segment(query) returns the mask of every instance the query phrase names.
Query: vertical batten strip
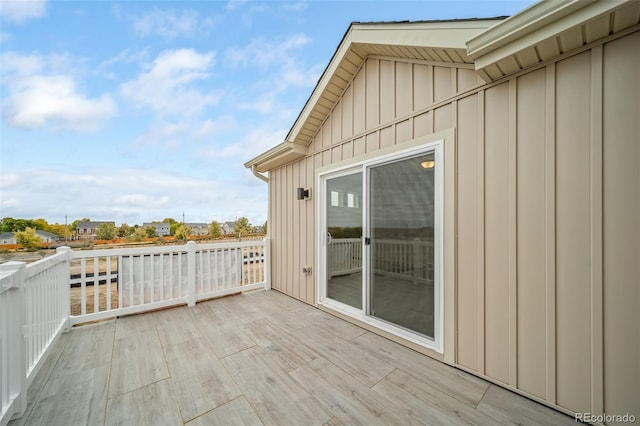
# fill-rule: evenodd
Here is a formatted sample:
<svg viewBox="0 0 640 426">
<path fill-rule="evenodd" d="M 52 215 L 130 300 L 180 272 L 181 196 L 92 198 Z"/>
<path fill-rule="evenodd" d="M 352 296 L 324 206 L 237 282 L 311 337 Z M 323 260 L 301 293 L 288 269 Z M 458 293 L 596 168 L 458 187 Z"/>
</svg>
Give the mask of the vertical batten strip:
<svg viewBox="0 0 640 426">
<path fill-rule="evenodd" d="M 603 338 L 603 234 L 603 46 L 599 45 L 594 47 L 591 52 L 591 108 L 590 127 L 591 188 L 590 192 L 591 242 L 591 287 L 591 409 L 593 413 L 604 413 L 604 407 Z"/>
<path fill-rule="evenodd" d="M 477 223 L 478 231 L 477 252 L 478 278 L 477 276 L 478 294 L 478 319 L 477 323 L 478 341 L 478 372 L 485 375 L 485 92 L 481 90 L 478 94 L 477 107 L 477 145 L 478 149 L 477 160 L 477 186 L 478 212 Z"/>
<path fill-rule="evenodd" d="M 556 404 L 556 277 L 556 227 L 555 216 L 556 212 L 555 199 L 555 161 L 555 82 L 556 66 L 554 62 L 546 68 L 546 110 L 545 161 L 545 205 L 545 221 L 546 283 L 546 371 L 547 375 L 546 386 L 546 400 L 552 404 Z"/>
<path fill-rule="evenodd" d="M 509 256 L 508 260 L 509 278 L 509 384 L 517 389 L 518 384 L 517 381 L 517 172 L 516 168 L 517 154 L 517 79 L 513 78 L 509 81 L 509 106 L 508 151 L 508 192 L 507 196 L 508 202 L 508 236 Z"/>
</svg>

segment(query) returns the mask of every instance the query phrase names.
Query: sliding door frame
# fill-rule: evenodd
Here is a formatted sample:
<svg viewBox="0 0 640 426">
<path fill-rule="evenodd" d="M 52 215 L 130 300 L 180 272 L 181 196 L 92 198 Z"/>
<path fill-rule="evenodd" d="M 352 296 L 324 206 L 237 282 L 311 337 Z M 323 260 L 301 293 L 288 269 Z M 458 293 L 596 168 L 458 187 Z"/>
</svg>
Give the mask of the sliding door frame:
<svg viewBox="0 0 640 426">
<path fill-rule="evenodd" d="M 422 138 L 320 168 L 316 172 L 316 185 L 318 195 L 316 199 L 316 277 L 317 302 L 319 306 L 327 308 L 438 353 L 444 354 L 444 332 L 445 314 L 451 314 L 445 311 L 445 249 L 444 245 L 445 231 L 445 175 L 448 167 L 445 161 L 445 137 Z M 362 245 L 362 309 L 357 309 L 327 297 L 326 220 L 327 208 L 326 180 L 362 171 L 363 187 L 362 203 L 363 209 L 363 237 L 370 237 L 369 222 L 369 168 L 375 166 L 429 152 L 434 152 L 437 167 L 435 173 L 434 198 L 434 333 L 433 339 L 368 315 L 370 306 L 369 291 L 370 245 Z"/>
</svg>

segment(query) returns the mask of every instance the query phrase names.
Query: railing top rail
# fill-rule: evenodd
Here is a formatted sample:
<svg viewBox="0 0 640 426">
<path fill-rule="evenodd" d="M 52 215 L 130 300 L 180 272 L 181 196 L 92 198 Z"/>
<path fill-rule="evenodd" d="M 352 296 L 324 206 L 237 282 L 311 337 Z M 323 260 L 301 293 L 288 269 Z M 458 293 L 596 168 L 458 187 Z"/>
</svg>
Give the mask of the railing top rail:
<svg viewBox="0 0 640 426">
<path fill-rule="evenodd" d="M 117 256 L 129 256 L 153 254 L 184 253 L 188 251 L 188 244 L 182 245 L 148 246 L 121 248 L 71 251 L 71 258 L 77 259 L 86 258 Z M 211 243 L 199 244 L 195 243 L 196 251 L 203 250 L 252 247 L 265 245 L 263 240 L 250 240 L 250 241 L 218 243 Z"/>
<path fill-rule="evenodd" d="M 240 248 L 260 246 L 264 245 L 264 240 L 250 240 L 248 241 L 236 242 L 216 243 L 212 243 L 196 244 L 196 251 L 201 250 L 221 249 L 230 248 Z"/>
<path fill-rule="evenodd" d="M 100 249 L 73 251 L 71 253 L 71 258 L 76 259 L 86 258 L 133 255 L 149 254 L 172 253 L 186 252 L 187 250 L 186 245 L 172 245 L 170 246 L 150 246 L 126 248 Z"/>
<path fill-rule="evenodd" d="M 30 278 L 38 274 L 55 265 L 66 261 L 67 257 L 66 253 L 56 253 L 56 254 L 26 265 L 26 269 L 25 276 L 26 279 Z"/>
</svg>

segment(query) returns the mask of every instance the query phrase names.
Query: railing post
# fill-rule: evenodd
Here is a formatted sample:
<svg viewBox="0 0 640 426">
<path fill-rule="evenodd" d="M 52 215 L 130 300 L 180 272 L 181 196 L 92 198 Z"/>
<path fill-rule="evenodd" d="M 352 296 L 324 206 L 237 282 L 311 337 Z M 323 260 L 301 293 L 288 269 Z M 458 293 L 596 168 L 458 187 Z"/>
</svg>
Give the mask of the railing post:
<svg viewBox="0 0 640 426">
<path fill-rule="evenodd" d="M 271 261 L 270 238 L 266 237 L 263 239 L 264 247 L 264 272 L 265 276 L 264 277 L 265 281 L 264 288 L 266 290 L 271 290 Z"/>
<path fill-rule="evenodd" d="M 194 241 L 190 241 L 186 244 L 187 258 L 187 280 L 188 294 L 187 298 L 188 306 L 191 307 L 195 306 L 196 302 L 196 244 Z"/>
<path fill-rule="evenodd" d="M 0 271 L 5 275 L 12 275 L 10 290 L 8 291 L 17 292 L 18 296 L 16 303 L 11 308 L 15 314 L 9 316 L 10 320 L 8 325 L 9 333 L 9 348 L 16 347 L 16 350 L 9 350 L 8 357 L 8 365 L 11 367 L 8 372 L 9 378 L 9 383 L 17 383 L 19 388 L 18 395 L 14 402 L 14 413 L 13 418 L 18 418 L 23 416 L 27 407 L 27 365 L 26 342 L 26 311 L 25 288 L 25 262 L 10 261 L 0 265 Z"/>
<path fill-rule="evenodd" d="M 67 281 L 67 284 L 62 292 L 61 299 L 61 307 L 64 314 L 66 318 L 63 331 L 67 333 L 70 329 L 70 290 L 71 284 Z M 73 253 L 70 247 L 64 246 L 56 249 L 56 253 L 59 254 L 63 253 L 65 256 L 65 261 L 66 267 L 65 276 L 69 278 L 66 280 L 70 282 L 71 273 L 70 267 L 71 257 Z"/>
</svg>

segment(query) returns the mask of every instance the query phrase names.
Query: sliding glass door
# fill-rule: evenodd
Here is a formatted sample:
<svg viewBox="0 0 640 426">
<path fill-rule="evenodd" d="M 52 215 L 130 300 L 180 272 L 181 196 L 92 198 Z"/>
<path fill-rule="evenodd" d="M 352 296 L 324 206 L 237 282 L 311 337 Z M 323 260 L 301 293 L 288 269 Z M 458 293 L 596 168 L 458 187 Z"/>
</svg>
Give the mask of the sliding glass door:
<svg viewBox="0 0 640 426">
<path fill-rule="evenodd" d="M 362 232 L 363 228 L 362 189 L 362 172 L 357 172 L 326 179 L 326 227 L 325 231 L 326 249 L 326 271 L 327 283 L 326 291 L 327 297 L 358 309 L 362 309 Z"/>
<path fill-rule="evenodd" d="M 319 302 L 402 336 L 413 336 L 429 345 L 439 339 L 441 320 L 441 294 L 438 262 L 440 250 L 441 193 L 440 189 L 442 175 L 439 165 L 439 146 L 364 161 L 340 172 L 329 172 L 320 175 L 321 190 L 320 227 L 320 263 L 323 267 Z"/>
<path fill-rule="evenodd" d="M 433 152 L 380 165 L 369 168 L 369 232 L 371 244 L 369 252 L 369 315 L 429 337 L 434 338 L 434 297 L 433 276 L 434 254 L 434 177 L 435 161 Z"/>
</svg>

